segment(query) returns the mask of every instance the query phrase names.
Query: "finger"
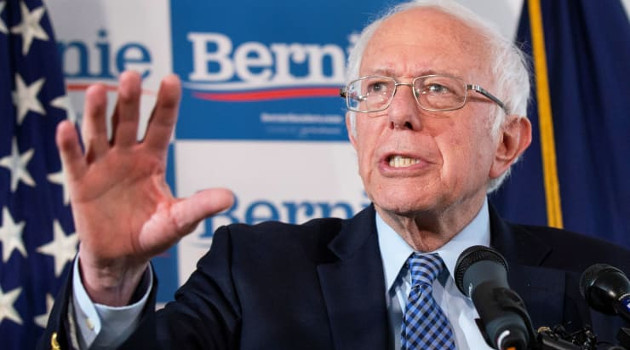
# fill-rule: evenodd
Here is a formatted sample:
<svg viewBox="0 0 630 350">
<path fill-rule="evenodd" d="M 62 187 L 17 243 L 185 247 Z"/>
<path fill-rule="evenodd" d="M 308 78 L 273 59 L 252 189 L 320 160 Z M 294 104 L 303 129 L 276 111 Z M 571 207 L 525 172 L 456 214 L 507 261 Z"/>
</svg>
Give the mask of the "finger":
<svg viewBox="0 0 630 350">
<path fill-rule="evenodd" d="M 73 123 L 68 120 L 64 120 L 58 125 L 56 135 L 56 142 L 59 149 L 62 162 L 68 180 L 73 181 L 79 178 L 81 178 L 86 171 L 87 166 L 83 157 L 83 154 L 77 132 Z"/>
<path fill-rule="evenodd" d="M 107 151 L 109 147 L 107 132 L 106 119 L 107 99 L 105 86 L 98 84 L 91 86 L 87 89 L 85 99 L 84 116 L 82 124 L 82 134 L 86 149 L 86 154 L 87 162 L 90 163 L 104 155 Z"/>
<path fill-rule="evenodd" d="M 231 207 L 234 202 L 234 195 L 230 190 L 222 188 L 215 188 L 201 191 L 188 198 L 181 200 L 171 207 L 173 217 L 177 226 L 178 231 L 182 236 L 192 231 L 197 224 L 202 220 L 208 217 L 216 214 Z"/>
<path fill-rule="evenodd" d="M 162 80 L 160 88 L 158 92 L 157 100 L 149 121 L 144 143 L 145 147 L 162 157 L 166 154 L 167 147 L 169 143 L 176 123 L 179 104 L 181 97 L 181 84 L 179 78 L 175 75 L 169 75 Z"/>
<path fill-rule="evenodd" d="M 138 130 L 141 89 L 141 80 L 140 75 L 136 72 L 128 71 L 122 73 L 119 80 L 118 97 L 113 123 L 113 135 L 112 144 L 121 147 L 129 147 L 135 145 L 137 141 L 137 132 Z"/>
</svg>

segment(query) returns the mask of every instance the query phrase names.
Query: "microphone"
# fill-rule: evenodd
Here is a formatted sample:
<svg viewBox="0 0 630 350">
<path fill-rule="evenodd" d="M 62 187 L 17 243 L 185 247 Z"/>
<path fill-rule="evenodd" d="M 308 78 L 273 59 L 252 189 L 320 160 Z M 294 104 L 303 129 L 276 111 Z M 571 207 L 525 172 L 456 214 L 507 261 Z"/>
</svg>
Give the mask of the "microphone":
<svg viewBox="0 0 630 350">
<path fill-rule="evenodd" d="M 471 299 L 481 318 L 476 320 L 478 326 L 487 343 L 495 349 L 527 349 L 530 341 L 534 338 L 534 334 L 530 319 L 523 302 L 519 295 L 510 289 L 507 280 L 508 265 L 503 256 L 494 249 L 482 246 L 472 246 L 467 249 L 459 256 L 455 270 L 455 279 L 458 289 L 464 294 Z"/>
<path fill-rule="evenodd" d="M 626 275 L 620 270 L 612 266 L 605 264 L 595 264 L 586 269 L 583 273 L 580 279 L 580 290 L 582 295 L 593 309 L 604 313 L 613 315 L 617 314 L 630 322 L 630 281 Z"/>
</svg>

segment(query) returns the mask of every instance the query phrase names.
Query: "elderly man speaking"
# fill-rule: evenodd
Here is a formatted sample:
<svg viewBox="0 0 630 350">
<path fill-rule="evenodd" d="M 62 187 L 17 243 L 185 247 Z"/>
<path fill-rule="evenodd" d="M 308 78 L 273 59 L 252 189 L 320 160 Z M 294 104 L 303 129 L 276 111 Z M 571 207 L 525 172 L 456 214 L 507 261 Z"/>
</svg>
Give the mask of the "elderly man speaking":
<svg viewBox="0 0 630 350">
<path fill-rule="evenodd" d="M 59 125 L 57 140 L 68 177 L 76 226 L 81 242 L 73 273 L 55 305 L 42 346 L 68 348 L 291 349 L 489 349 L 475 320 L 480 314 L 471 300 L 458 289 L 454 280 L 456 260 L 465 249 L 478 245 L 492 247 L 504 255 L 510 266 L 510 286 L 522 297 L 534 327 L 561 325 L 577 330 L 588 323 L 601 338 L 611 341 L 622 320 L 590 312 L 578 289 L 579 274 L 591 264 L 606 263 L 630 272 L 630 251 L 563 230 L 507 224 L 488 203 L 487 193 L 496 188 L 531 142 L 531 124 L 525 116 L 530 81 L 522 53 L 471 12 L 451 2 L 424 1 L 402 4 L 366 28 L 349 58 L 347 84 L 341 91 L 346 100 L 349 138 L 357 153 L 360 175 L 372 205 L 348 220 L 328 218 L 297 225 L 269 222 L 253 226 L 233 225 L 217 229 L 211 250 L 198 262 L 197 269 L 165 308 L 154 312 L 156 283 L 149 261 L 190 232 L 203 219 L 231 206 L 234 197 L 227 189 L 208 189 L 185 199 L 173 198 L 165 181 L 167 146 L 176 121 L 181 84 L 176 76 L 165 76 L 144 140 L 136 142 L 141 81 L 137 73 L 122 73 L 111 141 L 106 137 L 105 88 L 98 84 L 87 90 L 83 132 L 84 152 L 73 126 L 68 121 Z"/>
</svg>

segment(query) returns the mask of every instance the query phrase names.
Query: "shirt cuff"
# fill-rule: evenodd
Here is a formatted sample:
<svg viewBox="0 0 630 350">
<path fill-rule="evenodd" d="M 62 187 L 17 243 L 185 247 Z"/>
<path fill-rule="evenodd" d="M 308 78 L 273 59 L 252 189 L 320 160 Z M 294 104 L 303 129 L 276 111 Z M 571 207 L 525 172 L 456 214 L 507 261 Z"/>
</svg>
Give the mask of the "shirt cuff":
<svg viewBox="0 0 630 350">
<path fill-rule="evenodd" d="M 76 314 L 76 323 L 78 327 L 79 343 L 81 349 L 115 348 L 127 339 L 137 327 L 151 290 L 153 286 L 153 276 L 151 264 L 147 270 L 138 288 L 142 293 L 142 297 L 136 302 L 127 306 L 115 307 L 93 303 L 83 285 L 79 270 L 79 258 L 74 261 L 73 272 L 73 302 Z"/>
</svg>

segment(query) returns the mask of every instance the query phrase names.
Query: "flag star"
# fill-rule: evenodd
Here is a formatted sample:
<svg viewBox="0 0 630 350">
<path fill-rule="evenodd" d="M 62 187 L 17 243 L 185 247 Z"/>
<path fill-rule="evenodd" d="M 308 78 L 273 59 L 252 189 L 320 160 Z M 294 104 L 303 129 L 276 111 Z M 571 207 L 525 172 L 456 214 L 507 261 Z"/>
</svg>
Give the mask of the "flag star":
<svg viewBox="0 0 630 350">
<path fill-rule="evenodd" d="M 36 8 L 29 12 L 28 8 L 24 2 L 20 2 L 22 18 L 22 22 L 18 25 L 11 28 L 11 32 L 14 34 L 22 34 L 23 38 L 22 53 L 26 56 L 30 48 L 34 38 L 42 40 L 49 40 L 49 38 L 45 31 L 40 25 L 40 21 L 44 14 L 45 10 L 43 6 Z"/>
<path fill-rule="evenodd" d="M 0 226 L 0 242 L 2 242 L 2 248 L 3 262 L 6 263 L 9 259 L 13 250 L 17 249 L 25 258 L 27 254 L 22 238 L 25 222 L 16 223 L 10 213 L 7 207 L 4 207 L 2 211 L 2 226 Z"/>
<path fill-rule="evenodd" d="M 34 153 L 34 149 L 30 149 L 21 155 L 20 156 L 17 141 L 17 140 L 14 136 L 12 144 L 12 153 L 0 159 L 0 167 L 8 168 L 11 172 L 11 191 L 15 192 L 18 186 L 20 180 L 27 185 L 34 187 L 35 183 L 27 169 L 27 165 L 30 161 Z"/>
<path fill-rule="evenodd" d="M 48 174 L 47 179 L 52 183 L 62 186 L 63 196 L 64 205 L 68 205 L 69 204 L 70 196 L 69 191 L 67 187 L 66 175 L 64 170 L 63 167 L 62 168 L 59 172 Z"/>
<path fill-rule="evenodd" d="M 8 33 L 8 31 L 6 25 L 0 16 L 0 33 Z M 6 2 L 0 2 L 0 15 L 1 15 L 6 5 Z"/>
<path fill-rule="evenodd" d="M 32 85 L 27 86 L 22 78 L 19 74 L 16 74 L 15 82 L 16 90 L 12 95 L 14 104 L 17 106 L 18 112 L 17 119 L 18 125 L 21 125 L 25 117 L 29 110 L 44 115 L 45 111 L 37 96 L 45 81 L 45 78 L 41 78 L 31 84 Z"/>
<path fill-rule="evenodd" d="M 12 320 L 14 322 L 20 325 L 23 323 L 21 318 L 14 306 L 15 301 L 17 300 L 23 288 L 17 288 L 10 291 L 5 294 L 0 286 L 0 325 L 4 319 Z"/>
<path fill-rule="evenodd" d="M 75 112 L 71 105 L 70 99 L 69 99 L 68 95 L 64 95 L 59 97 L 58 97 L 51 101 L 50 104 L 52 106 L 61 109 L 65 111 L 68 119 L 73 123 L 76 124 L 77 122 L 77 117 Z"/>
<path fill-rule="evenodd" d="M 66 263 L 72 261 L 76 255 L 78 240 L 78 235 L 75 233 L 66 236 L 61 226 L 57 220 L 54 220 L 53 224 L 54 230 L 54 239 L 49 243 L 36 248 L 38 252 L 44 254 L 53 256 L 55 264 L 55 275 L 58 277 L 62 273 Z"/>
<path fill-rule="evenodd" d="M 39 315 L 34 318 L 34 323 L 40 327 L 42 328 L 46 328 L 46 327 L 50 313 L 54 304 L 54 298 L 48 292 L 46 295 L 46 312 L 43 314 Z"/>
</svg>

